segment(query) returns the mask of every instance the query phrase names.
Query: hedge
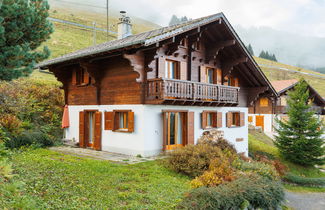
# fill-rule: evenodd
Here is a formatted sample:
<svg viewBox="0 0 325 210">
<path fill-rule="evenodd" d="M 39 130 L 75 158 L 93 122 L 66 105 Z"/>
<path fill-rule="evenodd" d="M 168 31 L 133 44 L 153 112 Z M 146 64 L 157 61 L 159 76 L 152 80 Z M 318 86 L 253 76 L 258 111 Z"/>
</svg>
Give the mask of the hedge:
<svg viewBox="0 0 325 210">
<path fill-rule="evenodd" d="M 280 182 L 271 180 L 267 178 L 254 174 L 247 175 L 247 174 L 234 181 L 214 187 L 202 187 L 192 190 L 183 200 L 179 205 L 178 208 L 183 209 L 220 209 L 224 210 L 231 209 L 244 209 L 248 204 L 250 208 L 275 209 L 280 206 L 284 198 L 284 191 Z"/>
<path fill-rule="evenodd" d="M 325 177 L 319 178 L 311 178 L 303 177 L 290 173 L 288 173 L 283 179 L 288 182 L 300 185 L 307 186 L 324 186 L 325 188 Z"/>
</svg>

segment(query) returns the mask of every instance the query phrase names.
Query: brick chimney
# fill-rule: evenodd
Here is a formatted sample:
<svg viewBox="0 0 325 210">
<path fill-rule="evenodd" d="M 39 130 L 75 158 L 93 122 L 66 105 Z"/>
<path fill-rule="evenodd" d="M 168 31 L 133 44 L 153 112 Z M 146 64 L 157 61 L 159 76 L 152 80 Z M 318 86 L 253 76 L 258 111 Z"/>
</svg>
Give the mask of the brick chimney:
<svg viewBox="0 0 325 210">
<path fill-rule="evenodd" d="M 118 39 L 121 39 L 129 36 L 132 35 L 132 25 L 129 17 L 126 16 L 126 12 L 124 11 L 120 11 L 120 13 L 121 17 L 119 18 L 118 29 Z"/>
</svg>

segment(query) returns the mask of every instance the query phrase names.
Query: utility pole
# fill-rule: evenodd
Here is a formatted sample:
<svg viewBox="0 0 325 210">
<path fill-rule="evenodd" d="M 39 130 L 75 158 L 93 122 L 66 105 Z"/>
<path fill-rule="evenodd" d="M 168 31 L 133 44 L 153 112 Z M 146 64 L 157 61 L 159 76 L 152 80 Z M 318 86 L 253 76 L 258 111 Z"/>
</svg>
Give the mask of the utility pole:
<svg viewBox="0 0 325 210">
<path fill-rule="evenodd" d="M 93 25 L 93 44 L 96 45 L 96 23 L 94 20 Z"/>
<path fill-rule="evenodd" d="M 106 8 L 107 12 L 106 10 L 107 22 L 107 41 L 109 41 L 109 0 L 106 0 Z"/>
</svg>

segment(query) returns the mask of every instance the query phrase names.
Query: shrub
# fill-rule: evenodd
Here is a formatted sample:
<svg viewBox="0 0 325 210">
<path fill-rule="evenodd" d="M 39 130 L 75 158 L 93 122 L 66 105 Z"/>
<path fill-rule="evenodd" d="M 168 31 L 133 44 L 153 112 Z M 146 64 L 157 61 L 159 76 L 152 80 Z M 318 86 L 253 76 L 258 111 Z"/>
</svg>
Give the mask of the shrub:
<svg viewBox="0 0 325 210">
<path fill-rule="evenodd" d="M 5 142 L 6 147 L 13 149 L 14 148 L 20 148 L 24 146 L 36 145 L 42 147 L 48 146 L 52 146 L 54 144 L 54 140 L 53 140 L 46 134 L 39 131 L 26 131 L 22 133 L 22 134 L 15 137 L 13 137 L 6 141 Z"/>
<path fill-rule="evenodd" d="M 208 170 L 211 160 L 218 159 L 223 159 L 224 155 L 218 147 L 214 147 L 207 144 L 200 144 L 196 145 L 186 145 L 185 147 L 177 149 L 166 154 L 168 155 L 165 161 L 166 166 L 177 172 L 178 172 L 194 177 L 202 175 L 204 171 Z"/>
<path fill-rule="evenodd" d="M 239 160 L 234 162 L 234 167 L 244 172 L 252 172 L 257 174 L 263 177 L 273 180 L 277 180 L 279 179 L 279 175 L 273 166 L 262 162 L 253 161 L 249 162 L 245 162 L 245 161 L 239 159 Z"/>
<path fill-rule="evenodd" d="M 288 182 L 300 185 L 307 186 L 325 186 L 325 179 L 324 177 L 320 178 L 310 178 L 298 176 L 294 174 L 290 173 L 288 173 L 285 177 L 284 175 L 284 180 Z"/>
<path fill-rule="evenodd" d="M 284 176 L 286 173 L 288 169 L 281 161 L 273 159 L 270 160 L 269 157 L 262 154 L 257 154 L 254 156 L 254 160 L 259 161 L 257 162 L 262 162 L 266 164 L 272 165 L 276 170 L 280 176 Z"/>
<path fill-rule="evenodd" d="M 231 182 L 214 187 L 203 187 L 192 190 L 183 200 L 179 205 L 178 208 L 185 209 L 220 209 L 224 210 L 231 209 L 242 209 L 249 204 L 249 208 L 276 209 L 281 203 L 284 199 L 284 190 L 279 181 L 273 181 L 267 178 L 252 174 L 247 176 L 243 176 Z"/>
<path fill-rule="evenodd" d="M 231 151 L 233 153 L 237 153 L 237 150 L 236 150 L 234 145 L 230 143 L 225 139 L 223 138 L 224 132 L 216 129 L 213 129 L 209 131 L 205 131 L 202 136 L 198 139 L 198 144 L 208 144 L 212 146 L 216 146 L 223 150 Z"/>
<path fill-rule="evenodd" d="M 235 171 L 231 166 L 228 160 L 226 159 L 215 159 L 211 161 L 209 168 L 210 169 L 206 171 L 200 176 L 191 181 L 191 183 L 192 187 L 196 188 L 200 187 L 205 186 L 211 187 L 219 185 L 226 182 L 232 181 L 236 178 L 235 175 Z"/>
</svg>

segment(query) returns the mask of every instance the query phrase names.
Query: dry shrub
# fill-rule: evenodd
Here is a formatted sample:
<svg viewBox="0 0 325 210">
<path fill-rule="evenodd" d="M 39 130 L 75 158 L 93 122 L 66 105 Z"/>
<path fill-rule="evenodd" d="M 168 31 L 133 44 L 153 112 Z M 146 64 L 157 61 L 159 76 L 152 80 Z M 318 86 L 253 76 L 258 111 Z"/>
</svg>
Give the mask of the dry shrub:
<svg viewBox="0 0 325 210">
<path fill-rule="evenodd" d="M 168 156 L 164 163 L 173 170 L 190 176 L 195 177 L 203 174 L 204 171 L 208 170 L 211 160 L 218 159 L 223 159 L 224 155 L 221 150 L 217 147 L 212 147 L 207 144 L 200 144 L 196 145 L 187 145 L 183 148 L 179 148 L 171 152 L 167 153 Z"/>
<path fill-rule="evenodd" d="M 0 119 L 0 126 L 1 126 L 8 132 L 15 135 L 16 134 L 20 133 L 21 129 L 21 126 L 22 122 L 14 115 L 6 114 L 2 114 L 1 118 Z"/>
<path fill-rule="evenodd" d="M 206 171 L 200 176 L 191 181 L 191 185 L 193 188 L 197 188 L 203 186 L 212 187 L 217 186 L 226 182 L 232 181 L 236 178 L 235 174 L 235 170 L 231 167 L 229 161 L 226 159 L 215 159 L 211 161 L 210 165 L 209 170 Z"/>
<path fill-rule="evenodd" d="M 288 169 L 281 161 L 277 160 L 272 160 L 267 157 L 268 156 L 258 154 L 256 155 L 255 156 L 255 160 L 259 162 L 266 163 L 264 164 L 272 165 L 276 170 L 280 176 L 284 176 L 288 170 Z"/>
</svg>

